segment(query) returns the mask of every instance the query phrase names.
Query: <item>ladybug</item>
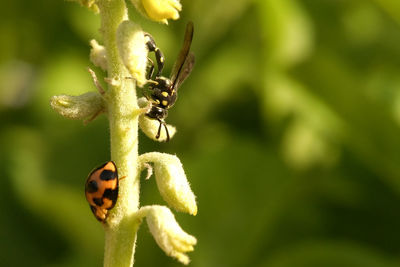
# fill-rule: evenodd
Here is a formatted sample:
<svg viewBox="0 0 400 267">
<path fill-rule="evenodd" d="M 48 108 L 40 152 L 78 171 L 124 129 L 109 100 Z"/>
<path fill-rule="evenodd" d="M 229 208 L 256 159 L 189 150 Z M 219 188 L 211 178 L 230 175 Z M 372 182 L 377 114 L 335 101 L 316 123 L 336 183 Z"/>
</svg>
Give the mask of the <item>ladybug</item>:
<svg viewBox="0 0 400 267">
<path fill-rule="evenodd" d="M 86 182 L 85 187 L 85 192 L 86 198 L 94 215 L 98 221 L 103 222 L 105 221 L 108 215 L 108 211 L 114 207 L 118 198 L 119 182 L 117 167 L 113 161 L 109 161 L 91 171 Z"/>
</svg>

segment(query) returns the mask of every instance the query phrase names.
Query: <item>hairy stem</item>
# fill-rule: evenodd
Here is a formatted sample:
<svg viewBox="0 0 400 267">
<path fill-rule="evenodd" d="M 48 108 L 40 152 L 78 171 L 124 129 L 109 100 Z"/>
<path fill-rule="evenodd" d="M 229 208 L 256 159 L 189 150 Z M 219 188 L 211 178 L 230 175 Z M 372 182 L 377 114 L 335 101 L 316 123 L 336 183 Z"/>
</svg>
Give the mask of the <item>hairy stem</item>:
<svg viewBox="0 0 400 267">
<path fill-rule="evenodd" d="M 105 225 L 105 247 L 104 266 L 109 267 L 129 267 L 133 265 L 136 238 L 136 234 L 140 221 L 132 215 L 138 210 L 139 204 L 139 188 L 138 157 L 138 111 L 137 100 L 135 88 L 135 81 L 131 79 L 126 79 L 129 75 L 119 56 L 116 41 L 116 33 L 118 26 L 122 21 L 127 19 L 127 9 L 123 0 L 99 0 L 98 5 L 100 10 L 101 22 L 101 31 L 107 55 L 109 84 L 105 97 L 107 104 L 108 115 L 110 126 L 111 148 L 111 159 L 118 165 L 119 177 L 126 177 L 120 181 L 119 196 L 116 206 L 110 211 L 109 216 Z"/>
</svg>

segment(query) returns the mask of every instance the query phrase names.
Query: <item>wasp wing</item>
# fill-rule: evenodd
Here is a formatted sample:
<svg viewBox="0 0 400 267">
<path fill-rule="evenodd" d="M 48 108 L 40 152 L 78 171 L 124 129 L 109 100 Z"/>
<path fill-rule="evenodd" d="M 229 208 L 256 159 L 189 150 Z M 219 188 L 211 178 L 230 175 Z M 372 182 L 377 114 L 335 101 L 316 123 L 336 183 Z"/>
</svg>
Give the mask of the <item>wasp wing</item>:
<svg viewBox="0 0 400 267">
<path fill-rule="evenodd" d="M 173 84 L 172 89 L 173 89 L 177 90 L 185 80 L 190 74 L 193 69 L 195 61 L 195 57 L 193 53 L 191 51 L 186 58 L 186 59 L 181 70 L 176 78 L 174 83 Z"/>
<path fill-rule="evenodd" d="M 177 91 L 178 89 L 185 80 L 190 74 L 194 66 L 195 60 L 194 54 L 190 52 L 188 56 L 187 56 L 182 68 L 175 80 L 175 82 L 171 85 L 170 90 L 172 93 L 168 108 L 172 107 L 176 101 L 177 95 Z"/>
<path fill-rule="evenodd" d="M 171 79 L 173 86 L 171 87 L 176 88 L 178 87 L 174 85 L 176 84 L 178 78 L 180 77 L 187 58 L 188 57 L 191 44 L 193 37 L 193 22 L 188 22 L 187 26 L 186 27 L 185 35 L 182 49 L 181 49 L 177 59 L 173 67 L 171 74 Z"/>
</svg>

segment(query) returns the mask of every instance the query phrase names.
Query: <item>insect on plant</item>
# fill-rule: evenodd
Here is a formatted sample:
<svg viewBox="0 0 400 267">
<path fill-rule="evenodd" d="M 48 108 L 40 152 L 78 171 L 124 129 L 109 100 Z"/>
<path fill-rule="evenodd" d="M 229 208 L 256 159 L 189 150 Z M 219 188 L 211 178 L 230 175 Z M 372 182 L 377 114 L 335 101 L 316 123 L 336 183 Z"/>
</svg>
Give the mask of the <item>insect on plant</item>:
<svg viewBox="0 0 400 267">
<path fill-rule="evenodd" d="M 150 59 L 151 66 L 147 78 L 150 82 L 149 91 L 145 96 L 152 104 L 150 111 L 145 115 L 148 117 L 157 120 L 160 124 L 156 136 L 157 140 L 160 137 L 161 127 L 164 126 L 167 137 L 166 141 L 170 141 L 170 136 L 164 119 L 168 116 L 168 111 L 175 103 L 177 99 L 177 91 L 178 89 L 189 75 L 193 69 L 195 60 L 194 54 L 190 52 L 190 48 L 193 36 L 193 22 L 187 23 L 183 46 L 174 65 L 169 79 L 161 75 L 164 63 L 164 58 L 162 53 L 156 45 L 152 37 L 148 34 L 145 35 L 148 37 L 147 45 L 150 51 L 155 52 L 155 56 L 157 61 L 158 69 L 154 79 L 152 78 L 154 70 L 154 64 Z"/>
<path fill-rule="evenodd" d="M 91 171 L 86 182 L 85 187 L 85 192 L 86 198 L 94 215 L 99 222 L 104 222 L 108 214 L 108 210 L 112 209 L 115 205 L 118 197 L 119 184 L 119 180 L 117 168 L 113 161 L 109 161 Z"/>
<path fill-rule="evenodd" d="M 177 90 L 192 71 L 194 63 L 194 56 L 190 51 L 193 34 L 193 22 L 187 24 L 182 48 L 178 51 L 178 57 L 168 78 L 163 77 L 164 57 L 151 35 L 143 32 L 140 25 L 129 19 L 129 11 L 124 0 L 77 1 L 99 13 L 103 45 L 95 40 L 91 41 L 90 59 L 94 65 L 105 71 L 107 90 L 103 89 L 94 71 L 88 69 L 99 92 L 88 92 L 78 96 L 68 95 L 59 95 L 51 97 L 51 105 L 54 110 L 66 118 L 90 122 L 102 113 L 106 113 L 109 123 L 111 160 L 99 166 L 90 172 L 85 184 L 85 195 L 94 216 L 103 225 L 105 238 L 104 267 L 133 266 L 138 228 L 145 221 L 156 242 L 165 253 L 184 264 L 188 264 L 190 260 L 186 253 L 193 251 L 197 241 L 195 237 L 185 232 L 179 225 L 170 208 L 193 215 L 197 214 L 196 198 L 191 189 L 182 164 L 177 156 L 165 153 L 155 152 L 139 153 L 138 130 L 142 129 L 144 134 L 152 139 L 169 140 L 172 135 L 172 128 L 165 124 L 168 109 L 173 106 L 177 98 Z M 167 24 L 168 19 L 178 19 L 181 8 L 179 1 L 142 0 L 130 0 L 147 18 Z M 167 205 L 149 205 L 141 206 L 139 202 L 140 196 L 141 173 L 147 168 L 149 178 L 151 174 L 151 166 L 154 166 L 158 189 Z M 142 94 L 148 99 L 137 99 L 137 87 L 143 86 L 148 82 Z M 154 53 L 154 63 L 146 57 L 150 53 Z M 159 134 L 164 126 L 166 133 L 162 132 L 162 139 Z M 145 11 L 144 4 L 152 8 Z"/>
</svg>

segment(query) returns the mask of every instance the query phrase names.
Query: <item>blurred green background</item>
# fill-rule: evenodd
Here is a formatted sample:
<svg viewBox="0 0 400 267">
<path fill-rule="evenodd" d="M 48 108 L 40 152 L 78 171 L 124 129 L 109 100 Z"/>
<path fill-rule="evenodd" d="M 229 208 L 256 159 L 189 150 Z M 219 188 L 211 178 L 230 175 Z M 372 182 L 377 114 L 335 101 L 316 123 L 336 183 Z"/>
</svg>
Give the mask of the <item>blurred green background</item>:
<svg viewBox="0 0 400 267">
<path fill-rule="evenodd" d="M 301 266 L 400 266 L 400 2 L 396 0 L 298 0 L 182 0 L 184 8 L 179 21 L 171 21 L 168 27 L 141 18 L 129 4 L 131 18 L 154 36 L 166 56 L 165 76 L 169 73 L 181 45 L 186 22 L 193 19 L 195 27 L 193 46 L 197 61 L 193 73 L 181 88 L 178 101 L 166 121 L 178 127 L 178 134 L 167 144 L 156 143 L 140 135 L 140 152 L 159 151 L 179 155 L 198 200 L 199 213 L 196 217 L 175 213 L 183 229 L 198 238 L 198 244 L 191 256 L 191 266 L 211 267 L 240 266 L 296 267 Z M 50 108 L 49 100 L 52 95 L 65 94 L 75 95 L 96 90 L 87 71 L 90 38 L 100 40 L 98 16 L 74 3 L 45 0 L 29 1 L 18 0 L 5 2 L 0 12 L 0 211 L 0 266 L 102 266 L 103 240 L 102 228 L 92 215 L 83 193 L 84 183 L 90 170 L 109 159 L 108 123 L 104 115 L 87 125 L 61 117 Z M 144 223 L 139 232 L 135 266 L 182 266 L 158 248 Z M 154 180 L 142 181 L 141 204 L 165 204 L 159 195 Z"/>
</svg>

